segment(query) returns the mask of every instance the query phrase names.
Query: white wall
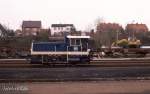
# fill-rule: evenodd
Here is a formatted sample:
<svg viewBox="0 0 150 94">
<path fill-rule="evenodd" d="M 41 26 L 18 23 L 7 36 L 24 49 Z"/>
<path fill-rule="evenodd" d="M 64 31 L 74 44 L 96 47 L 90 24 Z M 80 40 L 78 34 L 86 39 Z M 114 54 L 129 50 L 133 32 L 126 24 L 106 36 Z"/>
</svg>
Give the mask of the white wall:
<svg viewBox="0 0 150 94">
<path fill-rule="evenodd" d="M 51 27 L 51 32 L 52 36 L 55 32 L 59 33 L 57 32 L 70 32 L 72 27 L 73 26 L 68 26 L 64 27 Z"/>
</svg>

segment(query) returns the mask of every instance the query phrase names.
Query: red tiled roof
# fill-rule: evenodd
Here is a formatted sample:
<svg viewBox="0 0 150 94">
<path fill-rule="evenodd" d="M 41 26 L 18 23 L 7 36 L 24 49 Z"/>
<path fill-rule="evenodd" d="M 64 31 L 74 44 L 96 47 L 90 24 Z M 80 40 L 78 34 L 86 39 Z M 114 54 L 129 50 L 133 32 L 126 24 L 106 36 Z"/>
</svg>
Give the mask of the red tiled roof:
<svg viewBox="0 0 150 94">
<path fill-rule="evenodd" d="M 144 32 L 148 32 L 148 26 L 147 28 L 146 24 L 140 24 L 136 23 L 138 24 L 127 24 L 126 28 L 127 30 L 139 32 L 139 31 Z"/>
</svg>

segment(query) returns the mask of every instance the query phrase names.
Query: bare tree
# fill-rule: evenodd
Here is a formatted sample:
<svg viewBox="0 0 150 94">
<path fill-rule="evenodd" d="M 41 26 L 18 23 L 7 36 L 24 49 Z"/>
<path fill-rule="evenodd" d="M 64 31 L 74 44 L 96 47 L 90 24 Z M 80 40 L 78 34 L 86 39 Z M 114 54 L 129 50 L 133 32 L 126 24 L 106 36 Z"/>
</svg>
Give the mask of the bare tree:
<svg viewBox="0 0 150 94">
<path fill-rule="evenodd" d="M 96 40 L 100 43 L 97 43 L 103 45 L 107 46 L 111 46 L 111 45 L 113 42 L 118 40 L 119 38 L 119 34 L 122 30 L 123 32 L 123 30 L 122 26 L 117 23 L 99 23 L 96 28 L 96 38 L 95 36 Z"/>
</svg>

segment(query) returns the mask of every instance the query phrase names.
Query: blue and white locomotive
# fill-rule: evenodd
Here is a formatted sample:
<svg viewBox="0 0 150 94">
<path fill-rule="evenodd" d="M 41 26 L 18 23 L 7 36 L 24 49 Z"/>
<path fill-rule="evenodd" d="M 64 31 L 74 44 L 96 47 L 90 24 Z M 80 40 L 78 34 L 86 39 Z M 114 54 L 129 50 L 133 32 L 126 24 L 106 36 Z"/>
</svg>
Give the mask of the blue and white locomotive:
<svg viewBox="0 0 150 94">
<path fill-rule="evenodd" d="M 54 63 L 63 62 L 67 63 L 74 62 L 89 62 L 90 60 L 89 54 L 90 52 L 89 46 L 88 42 L 90 38 L 90 36 L 75 36 L 67 35 L 69 36 L 65 36 L 65 40 L 62 42 L 33 42 L 31 48 L 31 54 L 32 58 L 31 59 L 31 63 L 37 63 L 37 62 L 45 64 L 50 63 Z"/>
</svg>

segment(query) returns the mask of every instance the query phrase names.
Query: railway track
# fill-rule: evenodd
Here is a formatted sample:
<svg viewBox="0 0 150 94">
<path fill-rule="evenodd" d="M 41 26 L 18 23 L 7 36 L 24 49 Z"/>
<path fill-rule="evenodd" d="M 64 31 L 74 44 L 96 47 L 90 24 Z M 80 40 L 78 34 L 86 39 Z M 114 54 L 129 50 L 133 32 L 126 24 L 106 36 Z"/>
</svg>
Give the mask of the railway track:
<svg viewBox="0 0 150 94">
<path fill-rule="evenodd" d="M 95 61 L 91 61 L 90 64 L 80 64 L 72 65 L 58 64 L 54 65 L 30 64 L 30 60 L 26 59 L 6 59 L 0 60 L 0 82 L 49 82 L 68 81 L 98 81 L 123 80 L 150 80 L 150 59 L 148 58 L 134 59 L 126 58 L 124 59 L 103 59 Z"/>
<path fill-rule="evenodd" d="M 50 65 L 34 64 L 30 64 L 30 60 L 25 59 L 21 59 L 9 60 L 11 59 L 0 60 L 0 82 L 25 82 L 44 82 L 71 81 L 98 81 L 117 80 L 150 80 L 150 61 L 147 57 L 147 59 L 125 59 L 127 60 L 119 59 L 106 59 L 95 61 L 90 62 L 90 64 L 84 64 L 68 65 L 62 64 Z"/>
<path fill-rule="evenodd" d="M 150 67 L 113 67 L 87 67 L 83 68 L 79 67 L 76 68 L 72 67 L 67 68 L 63 67 L 64 68 L 0 68 L 0 82 L 31 82 L 50 82 L 67 81 L 101 81 L 118 80 L 150 80 Z"/>
<path fill-rule="evenodd" d="M 8 67 L 13 68 L 13 67 L 15 68 L 19 67 L 26 68 L 37 68 L 42 67 L 40 68 L 44 67 L 42 68 L 57 67 L 126 67 L 139 66 L 143 67 L 150 66 L 150 58 L 118 58 L 120 59 L 114 58 L 104 58 L 102 59 L 96 60 L 89 62 L 91 63 L 86 63 L 86 62 L 81 64 L 81 63 L 72 64 L 62 63 L 61 62 L 56 64 L 56 63 L 51 64 L 51 63 L 43 65 L 44 64 L 30 64 L 30 60 L 28 59 L 0 59 L 0 68 L 10 68 Z"/>
</svg>

